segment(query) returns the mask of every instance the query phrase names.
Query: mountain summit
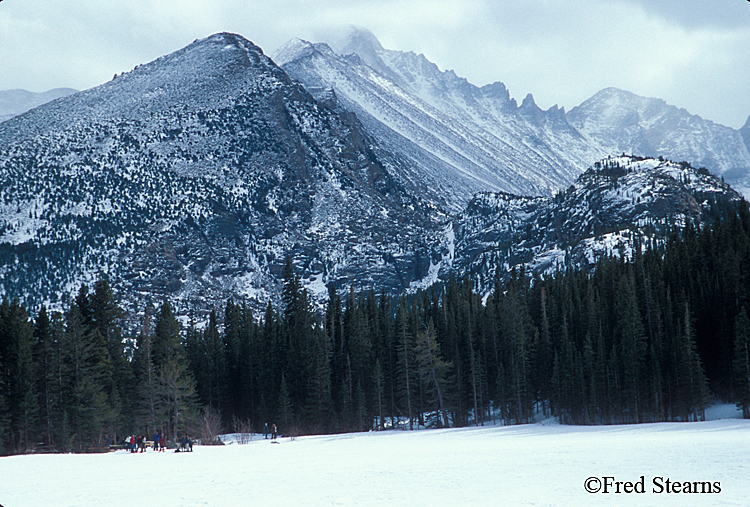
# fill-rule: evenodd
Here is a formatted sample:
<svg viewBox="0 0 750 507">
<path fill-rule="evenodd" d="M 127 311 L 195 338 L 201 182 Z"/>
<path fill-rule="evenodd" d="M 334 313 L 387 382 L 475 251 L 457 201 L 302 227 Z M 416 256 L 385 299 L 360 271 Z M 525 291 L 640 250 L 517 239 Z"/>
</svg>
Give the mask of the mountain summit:
<svg viewBox="0 0 750 507">
<path fill-rule="evenodd" d="M 61 291 L 74 291 L 78 282 L 108 276 L 116 287 L 142 301 L 168 298 L 206 309 L 232 296 L 267 301 L 278 295 L 279 280 L 286 258 L 291 257 L 302 280 L 314 294 L 326 294 L 325 283 L 346 284 L 351 281 L 400 290 L 421 277 L 428 264 L 424 236 L 427 210 L 390 175 L 395 170 L 379 157 L 377 146 L 351 114 L 338 112 L 317 101 L 250 42 L 235 34 L 220 33 L 196 42 L 174 53 L 135 68 L 105 84 L 43 106 L 0 125 L 0 215 L 0 261 L 3 293 L 13 295 L 22 280 L 36 280 L 35 294 L 54 303 Z"/>
<path fill-rule="evenodd" d="M 614 88 L 606 88 L 570 111 L 567 115 L 568 121 L 590 140 L 612 155 L 623 153 L 652 157 L 664 156 L 674 160 L 685 160 L 698 167 L 705 167 L 714 173 L 724 177 L 733 187 L 746 195 L 750 194 L 750 154 L 740 131 L 711 122 L 680 108 L 669 105 L 661 99 L 641 97 L 632 93 Z"/>
</svg>

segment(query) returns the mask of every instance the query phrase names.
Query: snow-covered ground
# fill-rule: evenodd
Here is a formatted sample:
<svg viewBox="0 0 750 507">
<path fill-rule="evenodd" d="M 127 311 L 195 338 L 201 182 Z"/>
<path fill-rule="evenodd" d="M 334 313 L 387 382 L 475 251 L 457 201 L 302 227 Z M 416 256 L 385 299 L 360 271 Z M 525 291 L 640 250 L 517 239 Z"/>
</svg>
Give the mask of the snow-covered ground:
<svg viewBox="0 0 750 507">
<path fill-rule="evenodd" d="M 578 506 L 598 505 L 629 506 L 669 506 L 748 505 L 750 501 L 750 422 L 732 418 L 694 423 L 666 423 L 623 426 L 583 427 L 537 424 L 511 427 L 491 426 L 444 430 L 398 431 L 279 439 L 277 444 L 257 436 L 249 444 L 218 447 L 195 447 L 194 453 L 152 452 L 134 455 L 121 451 L 100 455 L 34 455 L 0 458 L 0 503 L 5 507 L 40 506 L 136 506 L 355 505 L 431 505 Z M 666 480 L 673 482 L 710 482 L 713 493 L 666 493 Z M 631 481 L 637 491 L 643 484 L 644 492 L 617 493 L 615 481 Z M 583 485 L 591 487 L 613 482 L 609 493 L 587 493 Z M 731 406 L 713 410 L 716 417 L 737 416 Z"/>
</svg>

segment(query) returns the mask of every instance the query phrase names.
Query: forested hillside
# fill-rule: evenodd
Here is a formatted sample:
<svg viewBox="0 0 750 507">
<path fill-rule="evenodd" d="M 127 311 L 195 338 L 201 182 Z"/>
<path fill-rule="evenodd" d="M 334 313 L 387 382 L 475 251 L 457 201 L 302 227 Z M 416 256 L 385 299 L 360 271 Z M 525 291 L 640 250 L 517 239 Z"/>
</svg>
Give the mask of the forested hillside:
<svg viewBox="0 0 750 507">
<path fill-rule="evenodd" d="M 105 280 L 81 289 L 65 313 L 48 314 L 44 307 L 30 311 L 15 301 L 0 305 L 0 440 L 4 453 L 18 453 L 44 445 L 61 450 L 85 450 L 131 432 L 200 435 L 218 424 L 230 431 L 276 423 L 284 434 L 359 431 L 397 426 L 463 426 L 500 418 L 507 424 L 531 422 L 536 410 L 574 424 L 697 420 L 712 398 L 736 401 L 750 417 L 750 326 L 747 288 L 750 275 L 750 214 L 745 204 L 723 212 L 714 225 L 675 231 L 664 246 L 640 245 L 632 259 L 603 258 L 590 272 L 572 270 L 533 280 L 520 271 L 501 281 L 486 301 L 472 291 L 470 279 L 452 280 L 412 296 L 398 298 L 369 289 L 338 294 L 331 287 L 325 312 L 316 313 L 290 259 L 285 266 L 282 307 L 269 306 L 263 316 L 253 315 L 246 302 L 230 301 L 210 314 L 206 325 L 181 326 L 168 303 L 142 314 L 139 329 L 126 329 L 116 295 Z"/>
</svg>

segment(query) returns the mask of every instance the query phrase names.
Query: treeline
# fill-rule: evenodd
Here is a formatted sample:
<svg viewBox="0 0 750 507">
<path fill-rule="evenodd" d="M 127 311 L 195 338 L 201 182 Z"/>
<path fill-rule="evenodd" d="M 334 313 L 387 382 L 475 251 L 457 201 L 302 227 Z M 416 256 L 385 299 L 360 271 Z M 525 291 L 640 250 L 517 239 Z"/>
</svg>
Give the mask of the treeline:
<svg viewBox="0 0 750 507">
<path fill-rule="evenodd" d="M 495 291 L 484 299 L 473 291 L 471 279 L 453 280 L 406 298 L 351 289 L 342 295 L 331 287 L 325 311 L 317 312 L 288 260 L 280 308 L 269 304 L 263 316 L 254 315 L 245 302 L 228 301 L 224 308 L 211 313 L 205 326 L 181 326 L 168 302 L 154 312 L 146 311 L 137 330 L 123 330 L 123 313 L 109 284 L 100 280 L 90 293 L 84 286 L 64 314 L 50 314 L 42 307 L 33 320 L 16 300 L 0 305 L 0 444 L 6 454 L 47 446 L 62 450 L 85 450 L 130 432 L 150 434 L 158 430 L 173 438 L 186 432 L 196 435 L 223 431 L 262 430 L 264 423 L 276 423 L 283 434 L 358 431 L 392 427 L 463 426 L 497 419 L 506 424 L 527 423 L 539 414 L 558 417 L 563 423 L 590 424 L 698 420 L 712 398 L 735 401 L 750 418 L 750 325 L 747 289 L 750 278 L 750 215 L 745 204 L 714 225 L 698 230 L 690 225 L 660 245 L 636 245 L 632 259 L 602 258 L 591 273 L 571 270 L 532 280 L 519 270 L 498 281 Z"/>
<path fill-rule="evenodd" d="M 193 378 L 187 370 L 182 332 L 170 305 L 166 302 L 153 318 L 147 313 L 140 333 L 132 337 L 123 335 L 123 313 L 110 286 L 104 281 L 98 281 L 90 294 L 84 285 L 66 312 L 49 314 L 43 306 L 33 322 L 18 301 L 3 301 L 0 310 L 0 452 L 18 453 L 30 450 L 85 451 L 119 441 L 129 432 L 141 433 L 158 428 L 173 437 L 195 420 L 198 406 Z"/>
</svg>

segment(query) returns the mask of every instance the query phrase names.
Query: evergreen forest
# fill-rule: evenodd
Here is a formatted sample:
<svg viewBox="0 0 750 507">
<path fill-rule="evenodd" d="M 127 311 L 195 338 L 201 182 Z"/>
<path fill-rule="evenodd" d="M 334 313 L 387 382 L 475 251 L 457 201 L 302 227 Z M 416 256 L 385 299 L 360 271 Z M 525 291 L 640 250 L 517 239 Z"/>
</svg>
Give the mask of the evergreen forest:
<svg viewBox="0 0 750 507">
<path fill-rule="evenodd" d="M 633 258 L 601 258 L 592 270 L 568 270 L 535 279 L 518 269 L 497 278 L 492 294 L 476 294 L 471 278 L 452 279 L 415 294 L 396 296 L 367 289 L 338 292 L 331 286 L 325 308 L 317 311 L 288 259 L 280 306 L 269 304 L 262 315 L 255 315 L 246 302 L 230 300 L 207 316 L 207 324 L 182 326 L 169 301 L 138 316 L 138 326 L 129 326 L 115 292 L 105 279 L 79 290 L 64 313 L 27 309 L 15 299 L 0 304 L 0 453 L 11 454 L 36 450 L 91 451 L 132 433 L 165 433 L 171 441 L 186 433 L 210 442 L 221 432 L 262 432 L 265 423 L 274 424 L 286 435 L 432 427 L 529 423 L 536 417 L 557 417 L 562 423 L 583 425 L 700 420 L 708 404 L 715 400 L 733 401 L 750 419 L 750 214 L 745 203 L 711 225 L 698 228 L 690 224 L 661 243 L 635 245 Z"/>
</svg>

